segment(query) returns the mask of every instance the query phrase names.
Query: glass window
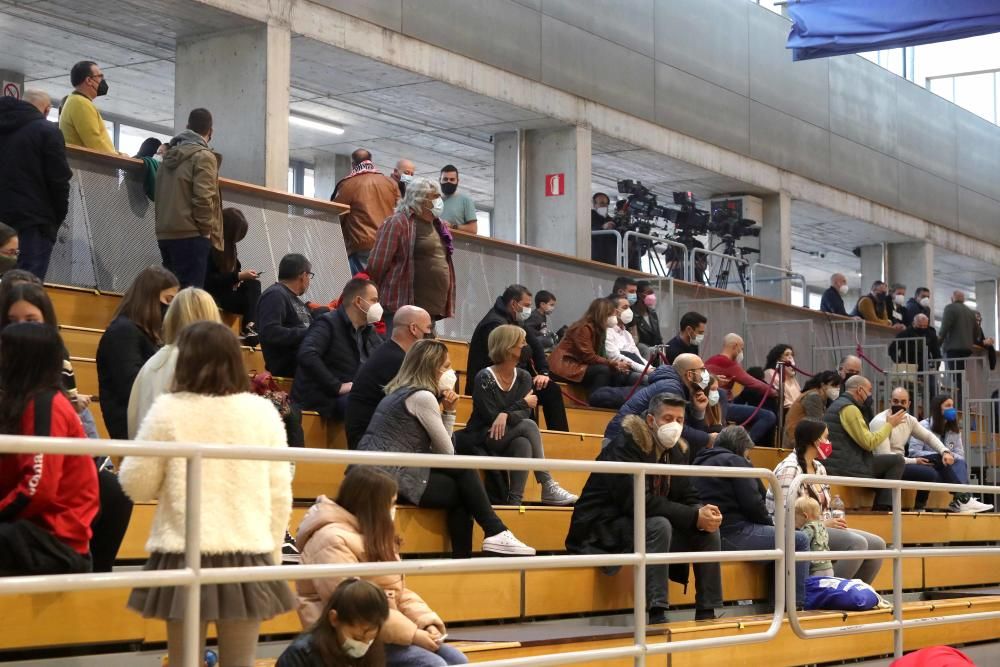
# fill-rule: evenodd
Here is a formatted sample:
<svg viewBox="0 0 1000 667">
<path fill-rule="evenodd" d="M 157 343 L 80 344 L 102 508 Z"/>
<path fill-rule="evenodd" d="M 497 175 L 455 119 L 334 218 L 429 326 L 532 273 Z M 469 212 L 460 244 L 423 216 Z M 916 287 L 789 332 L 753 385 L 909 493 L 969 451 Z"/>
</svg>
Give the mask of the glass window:
<svg viewBox="0 0 1000 667">
<path fill-rule="evenodd" d="M 288 184 L 287 191 L 290 193 L 295 193 L 295 167 L 290 166 L 288 170 Z"/>
<path fill-rule="evenodd" d="M 954 102 L 960 106 L 992 122 L 997 122 L 996 113 L 996 99 L 994 85 L 995 79 L 994 72 L 954 77 Z"/>
<path fill-rule="evenodd" d="M 928 89 L 932 92 L 950 101 L 954 101 L 954 77 L 943 77 L 928 80 Z"/>
<path fill-rule="evenodd" d="M 822 299 L 822 293 L 811 290 L 808 293 L 808 308 L 819 311 Z M 793 293 L 793 298 L 795 293 L 799 288 L 793 287 L 792 289 Z M 800 303 L 794 297 L 792 303 Z"/>
<path fill-rule="evenodd" d="M 486 211 L 476 210 L 477 222 L 477 235 L 487 237 L 491 236 L 491 211 Z"/>
<path fill-rule="evenodd" d="M 315 197 L 315 173 L 313 168 L 305 168 L 303 181 L 304 185 L 302 194 L 307 197 Z"/>
<path fill-rule="evenodd" d="M 162 142 L 167 142 L 172 138 L 166 135 L 123 124 L 119 125 L 119 141 L 118 150 L 131 156 L 136 155 L 142 143 L 148 138 L 154 138 Z"/>
</svg>

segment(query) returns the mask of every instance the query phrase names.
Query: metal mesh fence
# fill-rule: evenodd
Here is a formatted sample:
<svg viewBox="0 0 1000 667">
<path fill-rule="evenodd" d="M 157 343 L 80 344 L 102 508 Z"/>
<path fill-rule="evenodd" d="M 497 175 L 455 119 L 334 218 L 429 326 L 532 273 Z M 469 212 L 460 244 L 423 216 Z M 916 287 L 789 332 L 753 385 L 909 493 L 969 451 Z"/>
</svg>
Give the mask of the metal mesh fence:
<svg viewBox="0 0 1000 667">
<path fill-rule="evenodd" d="M 700 346 L 700 352 L 703 359 L 707 358 L 721 351 L 724 336 L 728 333 L 734 332 L 738 333 L 743 331 L 743 326 L 746 319 L 745 301 L 743 297 L 728 297 L 696 299 L 675 296 L 674 322 L 678 322 L 685 313 L 693 311 L 704 315 L 708 320 L 706 327 L 705 338 Z"/>
<path fill-rule="evenodd" d="M 796 365 L 805 371 L 812 373 L 822 370 L 809 366 L 810 356 L 814 343 L 813 322 L 809 320 L 755 321 L 749 318 L 745 325 L 744 338 L 746 350 L 746 366 L 763 366 L 768 353 L 773 346 L 779 344 L 791 345 L 796 356 Z M 796 377 L 802 385 L 806 381 L 807 377 L 800 375 Z"/>
</svg>

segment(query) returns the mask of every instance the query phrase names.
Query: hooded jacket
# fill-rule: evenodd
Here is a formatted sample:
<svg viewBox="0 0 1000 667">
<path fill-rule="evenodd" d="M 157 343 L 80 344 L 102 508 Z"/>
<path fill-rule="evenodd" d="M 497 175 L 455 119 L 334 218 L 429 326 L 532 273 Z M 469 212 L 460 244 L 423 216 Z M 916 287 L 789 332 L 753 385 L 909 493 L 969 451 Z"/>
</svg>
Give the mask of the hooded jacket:
<svg viewBox="0 0 1000 667">
<path fill-rule="evenodd" d="M 219 156 L 211 150 L 202 136 L 190 130 L 185 130 L 172 139 L 157 174 L 155 199 L 156 219 L 155 229 L 158 240 L 174 240 L 203 237 L 211 239 L 213 247 L 221 252 L 224 248 L 222 232 L 222 206 L 219 185 Z"/>
<path fill-rule="evenodd" d="M 320 496 L 303 518 L 296 537 L 303 564 L 361 563 L 368 560 L 364 550 L 364 540 L 355 516 L 325 496 Z M 444 633 L 445 629 L 443 621 L 422 599 L 418 594 L 406 588 L 404 575 L 395 574 L 365 578 L 385 592 L 390 610 L 388 619 L 382 627 L 380 639 L 387 643 L 406 646 L 410 645 L 417 630 L 433 625 Z M 318 579 L 301 579 L 296 584 L 298 599 L 298 614 L 304 627 L 311 627 L 319 617 L 329 598 L 344 578 L 331 576 Z"/>
<path fill-rule="evenodd" d="M 698 477 L 692 479 L 699 496 L 705 503 L 716 505 L 722 514 L 723 518 L 721 529 L 733 528 L 746 523 L 768 525 L 774 525 L 765 505 L 765 490 L 760 480 L 749 478 L 732 478 Z M 694 465 L 750 468 L 754 466 L 746 459 L 727 449 L 717 446 L 699 451 L 694 460 Z"/>
<path fill-rule="evenodd" d="M 0 154 L 6 157 L 0 161 L 0 220 L 19 231 L 38 226 L 49 240 L 55 240 L 59 228 L 67 214 L 72 172 L 67 161 L 63 136 L 58 127 L 45 119 L 41 112 L 29 103 L 4 96 L 0 101 Z"/>
</svg>

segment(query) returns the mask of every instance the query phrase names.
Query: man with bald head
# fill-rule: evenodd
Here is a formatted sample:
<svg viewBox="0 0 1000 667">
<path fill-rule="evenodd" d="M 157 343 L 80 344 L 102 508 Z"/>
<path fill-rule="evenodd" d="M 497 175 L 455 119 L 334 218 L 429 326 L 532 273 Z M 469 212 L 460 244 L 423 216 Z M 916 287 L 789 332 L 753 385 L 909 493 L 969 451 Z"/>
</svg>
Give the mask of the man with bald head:
<svg viewBox="0 0 1000 667">
<path fill-rule="evenodd" d="M 976 319 L 974 311 L 965 304 L 965 294 L 957 289 L 953 294 L 951 303 L 944 308 L 939 335 L 942 349 L 947 359 L 971 357 L 975 343 Z M 964 370 L 964 362 L 955 362 L 948 366 L 955 370 Z"/>
<path fill-rule="evenodd" d="M 903 423 L 906 418 L 906 411 L 900 411 L 886 415 L 884 424 L 874 432 L 869 429 L 868 420 L 862 415 L 862 407 L 872 395 L 872 384 L 865 376 L 855 375 L 846 381 L 844 393 L 829 406 L 824 416 L 833 448 L 831 455 L 822 462 L 830 475 L 882 479 L 901 479 L 904 469 L 904 457 L 895 453 L 875 454 L 876 449 L 891 433 L 893 429 Z M 891 510 L 891 490 L 881 489 L 876 491 L 873 509 L 877 511 Z"/>
<path fill-rule="evenodd" d="M 843 300 L 849 290 L 846 277 L 840 273 L 835 273 L 831 276 L 830 285 L 823 293 L 820 306 L 822 312 L 844 316 L 848 316 Z"/>
<path fill-rule="evenodd" d="M 358 148 L 351 155 L 352 171 L 336 184 L 331 200 L 350 206 L 350 212 L 341 217 L 341 227 L 345 242 L 351 275 L 365 271 L 378 229 L 393 212 L 399 197 L 399 189 L 397 183 L 379 172 L 373 162 L 373 156 L 367 149 Z"/>
<path fill-rule="evenodd" d="M 0 154 L 6 159 L 0 160 L 0 220 L 17 230 L 19 239 L 18 268 L 26 270 L 44 280 L 58 231 L 68 212 L 71 171 L 67 161 L 63 135 L 57 126 L 46 119 L 51 106 L 49 96 L 42 91 L 27 90 L 22 101 L 9 97 L 0 98 Z"/>
<path fill-rule="evenodd" d="M 349 394 L 345 420 L 345 426 L 349 448 L 354 449 L 365 433 L 379 403 L 384 396 L 383 387 L 398 373 L 406 353 L 417 340 L 435 337 L 432 319 L 427 310 L 407 304 L 397 310 L 393 319 L 393 326 L 390 339 L 376 349 L 358 371 Z"/>
<path fill-rule="evenodd" d="M 705 360 L 705 366 L 710 372 L 718 377 L 720 389 L 729 391 L 730 403 L 728 410 L 728 418 L 737 424 L 742 424 L 751 418 L 747 430 L 756 445 L 767 441 L 773 430 L 776 422 L 776 416 L 772 411 L 761 408 L 755 415 L 756 405 L 732 404 L 733 385 L 738 384 L 760 396 L 766 394 L 771 397 L 776 397 L 776 391 L 768 384 L 749 375 L 743 367 L 745 343 L 742 337 L 734 333 L 729 333 L 724 337 L 722 352 Z"/>
<path fill-rule="evenodd" d="M 397 183 L 401 197 L 405 192 L 406 186 L 412 179 L 415 173 L 415 167 L 412 161 L 404 158 L 398 160 L 390 177 Z"/>
<path fill-rule="evenodd" d="M 931 359 L 940 359 L 942 355 L 938 340 L 937 333 L 931 325 L 928 316 L 922 313 L 918 313 L 914 317 L 910 326 L 897 334 L 894 341 L 890 343 L 888 351 L 890 358 L 896 363 L 895 372 L 921 372 L 925 370 L 925 356 Z"/>
</svg>

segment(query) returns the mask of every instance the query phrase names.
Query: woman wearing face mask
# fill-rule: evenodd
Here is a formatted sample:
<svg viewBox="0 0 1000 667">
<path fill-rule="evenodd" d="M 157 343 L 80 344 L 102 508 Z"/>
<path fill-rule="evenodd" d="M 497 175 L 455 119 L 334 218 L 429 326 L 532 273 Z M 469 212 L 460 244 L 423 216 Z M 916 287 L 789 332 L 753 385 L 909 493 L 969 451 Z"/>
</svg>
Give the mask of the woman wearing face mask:
<svg viewBox="0 0 1000 667">
<path fill-rule="evenodd" d="M 384 319 L 390 332 L 392 328 L 392 316 L 402 305 L 414 305 L 425 309 L 435 321 L 451 317 L 455 311 L 456 281 L 452 257 L 454 250 L 452 235 L 447 224 L 440 219 L 444 207 L 438 183 L 425 178 L 413 178 L 407 185 L 394 214 L 379 227 L 367 265 L 367 273 L 377 285 L 385 312 Z"/>
<path fill-rule="evenodd" d="M 286 649 L 277 660 L 275 667 L 383 667 L 386 663 L 384 644 L 377 638 L 390 616 L 390 606 L 384 592 L 372 583 L 356 578 L 349 578 L 340 582 L 332 592 L 315 623 Z"/>
<path fill-rule="evenodd" d="M 647 364 L 640 354 L 634 338 L 628 327 L 634 323 L 634 313 L 625 297 L 614 297 L 613 301 L 616 307 L 616 325 L 607 327 L 606 338 L 606 348 L 607 356 L 614 361 L 626 361 L 629 365 L 629 371 L 627 380 L 624 384 L 631 386 L 637 383 L 648 384 L 649 375 L 654 370 L 652 366 Z"/>
<path fill-rule="evenodd" d="M 765 371 L 765 381 L 778 392 L 782 391 L 781 387 L 783 383 L 783 403 L 781 407 L 786 411 L 801 396 L 801 388 L 796 377 L 794 351 L 790 345 L 784 344 L 778 344 L 771 348 L 766 358 Z M 785 363 L 783 375 L 780 379 L 776 377 L 776 369 L 779 361 Z"/>
<path fill-rule="evenodd" d="M 297 533 L 297 542 L 301 551 L 303 564 L 324 564 L 398 561 L 400 540 L 395 530 L 397 488 L 396 481 L 380 470 L 365 466 L 354 466 L 342 482 L 335 502 L 321 495 L 304 517 Z M 467 663 L 466 657 L 460 652 L 442 643 L 447 631 L 441 619 L 413 590 L 407 589 L 404 575 L 383 575 L 367 579 L 383 590 L 388 599 L 389 613 L 377 638 L 385 644 L 387 663 L 390 667 L 433 667 Z M 309 627 L 322 618 L 323 608 L 342 580 L 336 576 L 297 581 L 298 612 L 304 627 Z"/>
<path fill-rule="evenodd" d="M 657 296 L 651 284 L 647 281 L 638 281 L 637 286 L 637 302 L 631 307 L 635 314 L 634 326 L 637 337 L 636 342 L 642 357 L 648 359 L 650 350 L 653 346 L 662 345 L 663 341 L 657 311 L 656 313 Z"/>
<path fill-rule="evenodd" d="M 17 231 L 6 224 L 0 223 L 0 276 L 8 271 L 14 269 L 17 265 L 19 253 L 19 241 Z"/>
<path fill-rule="evenodd" d="M 802 419 L 807 418 L 822 421 L 825 412 L 830 403 L 840 396 L 841 377 L 836 371 L 822 371 L 807 380 L 798 399 L 795 400 L 789 408 L 785 417 L 785 429 L 783 442 L 787 444 L 795 442 L 794 434 L 796 426 Z"/>
<path fill-rule="evenodd" d="M 709 384 L 703 392 L 707 398 L 707 406 L 705 412 L 705 422 L 711 432 L 719 432 L 726 426 L 728 419 L 728 399 L 725 392 L 720 391 L 720 382 L 718 377 L 711 375 Z"/>
<path fill-rule="evenodd" d="M 565 381 L 583 384 L 588 393 L 605 386 L 620 386 L 626 384 L 631 367 L 627 361 L 610 359 L 607 350 L 607 329 L 618 325 L 616 306 L 610 299 L 599 298 L 592 301 L 583 317 L 572 324 L 549 358 L 549 363 L 552 373 Z"/>
<path fill-rule="evenodd" d="M 826 470 L 821 461 L 829 457 L 833 446 L 829 441 L 827 428 L 823 420 L 806 417 L 799 421 L 794 433 L 794 451 L 777 465 L 774 472 L 786 494 L 785 501 L 794 505 L 794 499 L 788 498 L 787 492 L 797 476 L 804 474 L 827 475 Z M 828 484 L 800 485 L 799 495 L 812 497 L 819 502 L 825 525 L 829 534 L 830 550 L 835 551 L 879 550 L 886 548 L 885 541 L 880 537 L 864 531 L 849 528 L 846 518 L 834 519 L 829 514 L 832 497 Z M 882 559 L 840 560 L 834 562 L 834 576 L 850 579 L 857 578 L 869 584 L 873 582 L 882 565 Z M 766 499 L 768 513 L 773 516 L 775 509 L 774 497 L 769 489 Z"/>
<path fill-rule="evenodd" d="M 760 479 L 747 478 L 699 477 L 693 480 L 701 501 L 717 506 L 722 514 L 721 534 L 723 550 L 744 550 L 773 549 L 775 542 L 775 528 L 765 502 L 766 488 Z M 741 426 L 728 426 L 720 432 L 711 448 L 702 449 L 694 458 L 693 465 L 751 468 L 749 453 L 754 445 L 748 433 Z M 804 587 L 809 568 L 809 561 L 801 561 L 796 564 L 796 598 L 800 607 L 804 602 Z M 809 540 L 804 532 L 796 530 L 795 535 L 796 551 L 809 551 Z"/>
<path fill-rule="evenodd" d="M 440 341 L 425 339 L 416 342 L 407 353 L 399 372 L 385 388 L 386 397 L 380 402 L 365 434 L 358 444 L 358 450 L 454 455 L 452 432 L 455 422 L 455 408 L 459 398 L 454 390 L 457 378 L 450 361 L 446 345 Z M 511 555 L 534 555 L 535 550 L 519 541 L 507 528 L 492 509 L 481 479 L 474 470 L 439 468 L 383 467 L 398 483 L 400 501 L 422 507 L 446 509 L 448 530 L 454 558 L 470 557 L 472 550 L 472 518 L 484 531 L 483 551 Z"/>
</svg>

